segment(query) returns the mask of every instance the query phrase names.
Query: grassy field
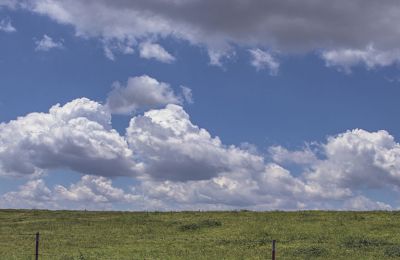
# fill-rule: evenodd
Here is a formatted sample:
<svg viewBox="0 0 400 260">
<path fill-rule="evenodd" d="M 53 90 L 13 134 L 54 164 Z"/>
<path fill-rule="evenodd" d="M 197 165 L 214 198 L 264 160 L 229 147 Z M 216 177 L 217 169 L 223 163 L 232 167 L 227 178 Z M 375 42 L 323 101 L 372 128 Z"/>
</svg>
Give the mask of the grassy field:
<svg viewBox="0 0 400 260">
<path fill-rule="evenodd" d="M 277 239 L 277 259 L 394 259 L 400 257 L 400 212 L 331 212 L 315 211 L 293 212 L 248 212 L 244 211 L 232 212 L 155 212 L 149 213 L 61 211 L 13 210 L 0 210 L 0 259 L 34 259 L 35 233 L 40 232 L 40 259 L 271 259 L 271 240 Z"/>
</svg>

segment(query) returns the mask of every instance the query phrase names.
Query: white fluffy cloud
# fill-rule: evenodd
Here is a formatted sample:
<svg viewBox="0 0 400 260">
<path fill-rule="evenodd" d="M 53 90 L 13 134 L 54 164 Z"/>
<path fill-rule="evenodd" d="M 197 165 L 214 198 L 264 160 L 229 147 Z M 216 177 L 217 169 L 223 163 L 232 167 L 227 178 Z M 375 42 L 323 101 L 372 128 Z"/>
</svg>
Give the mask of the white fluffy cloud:
<svg viewBox="0 0 400 260">
<path fill-rule="evenodd" d="M 83 98 L 72 101 L 63 106 L 56 105 L 51 108 L 48 113 L 32 113 L 9 122 L 0 124 L 0 175 L 16 174 L 21 175 L 28 175 L 41 172 L 46 169 L 67 168 L 84 173 L 108 176 L 123 175 L 134 175 L 137 166 L 132 162 L 132 152 L 128 147 L 126 141 L 116 131 L 111 128 L 111 117 L 107 109 L 98 103 Z"/>
<path fill-rule="evenodd" d="M 395 192 L 400 188 L 400 146 L 388 132 L 384 131 L 370 132 L 360 129 L 356 129 L 338 135 L 329 137 L 326 143 L 320 145 L 320 150 L 313 156 L 311 151 L 307 148 L 303 151 L 298 151 L 290 152 L 279 147 L 271 149 L 272 153 L 272 157 L 277 163 L 294 162 L 302 166 L 304 170 L 302 178 L 307 185 L 306 191 L 310 197 L 317 198 L 339 200 L 347 200 L 345 207 L 352 208 L 359 204 L 361 209 L 367 207 L 364 205 L 381 205 L 379 204 L 368 203 L 364 196 L 353 199 L 360 194 L 365 194 L 371 190 L 380 191 L 382 192 L 388 190 Z"/>
<path fill-rule="evenodd" d="M 213 137 L 204 129 L 192 124 L 187 113 L 179 106 L 170 104 L 164 109 L 147 111 L 143 116 L 134 117 L 131 121 L 126 134 L 129 147 L 136 152 L 137 156 L 144 159 L 147 166 L 145 171 L 153 177 L 157 179 L 184 180 L 193 180 L 208 179 L 224 172 L 238 170 L 242 168 L 248 168 L 248 170 L 255 170 L 262 167 L 262 158 L 250 154 L 233 146 L 224 146 L 221 142 L 218 137 Z"/>
<path fill-rule="evenodd" d="M 18 191 L 9 192 L 0 196 L 0 208 L 34 208 L 57 209 L 63 209 L 67 208 L 72 209 L 122 209 L 119 207 L 128 207 L 132 209 L 136 208 L 140 209 L 142 206 L 143 197 L 127 192 L 120 188 L 113 186 L 111 179 L 103 177 L 97 176 L 84 175 L 78 182 L 66 187 L 59 185 L 49 188 L 43 179 L 30 180 L 25 184 L 20 186 Z"/>
<path fill-rule="evenodd" d="M 184 182 L 162 181 L 144 181 L 137 190 L 145 194 L 146 198 L 161 201 L 165 208 L 190 209 L 226 209 L 249 208 L 258 210 L 273 209 L 295 209 L 303 206 L 302 202 L 305 198 L 303 195 L 305 184 L 291 176 L 289 172 L 276 164 L 267 164 L 265 168 L 255 172 L 245 170 L 227 173 L 221 175 L 207 180 L 201 180 Z"/>
<path fill-rule="evenodd" d="M 144 42 L 139 45 L 140 55 L 140 57 L 147 59 L 153 59 L 166 63 L 171 63 L 175 61 L 175 57 L 166 51 L 163 47 L 158 44 L 149 42 Z"/>
<path fill-rule="evenodd" d="M 170 37 L 186 40 L 192 44 L 206 47 L 210 55 L 211 64 L 220 64 L 220 59 L 230 53 L 229 50 L 234 46 L 243 46 L 247 48 L 269 48 L 286 52 L 307 52 L 315 50 L 329 50 L 328 56 L 343 56 L 343 50 L 354 52 L 350 56 L 357 56 L 366 51 L 365 46 L 373 44 L 378 54 L 372 54 L 371 58 L 355 58 L 369 67 L 372 63 L 385 66 L 391 64 L 389 60 L 397 60 L 398 46 L 399 39 L 397 25 L 399 21 L 399 6 L 397 0 L 388 0 L 383 3 L 370 0 L 357 0 L 349 1 L 343 0 L 323 1 L 305 0 L 301 1 L 281 0 L 266 1 L 260 0 L 246 2 L 226 0 L 218 1 L 208 0 L 202 1 L 196 0 L 174 1 L 144 0 L 133 1 L 117 0 L 113 1 L 97 0 L 74 0 L 66 1 L 44 0 L 2 0 L 2 5 L 25 8 L 42 15 L 46 15 L 59 23 L 73 25 L 80 36 L 101 37 L 107 41 L 114 40 L 135 45 L 143 40 Z M 351 66 L 356 64 L 343 57 L 333 59 L 337 62 L 342 59 L 346 59 L 342 65 Z M 375 56 L 380 54 L 391 56 L 384 62 Z M 333 54 L 336 50 L 340 54 Z"/>
<path fill-rule="evenodd" d="M 363 196 L 358 196 L 347 200 L 344 204 L 344 209 L 349 210 L 365 211 L 370 210 L 392 210 L 393 208 L 389 205 L 385 203 L 378 201 L 373 201 L 370 199 Z"/>
<path fill-rule="evenodd" d="M 35 41 L 36 45 L 35 51 L 48 51 L 52 49 L 61 49 L 63 48 L 63 44 L 61 41 L 57 42 L 55 41 L 49 36 L 45 34 L 42 39 L 38 40 Z"/>
<path fill-rule="evenodd" d="M 196 126 L 191 123 L 188 115 L 181 106 L 169 104 L 165 109 L 152 110 L 132 118 L 125 137 L 113 129 L 111 125 L 111 117 L 108 107 L 82 97 L 62 106 L 56 105 L 51 108 L 48 113 L 32 113 L 9 122 L 0 124 L 0 174 L 5 175 L 36 175 L 51 169 L 66 168 L 85 174 L 90 174 L 104 176 L 138 175 L 163 180 L 181 180 L 206 179 L 222 173 L 246 168 L 256 170 L 263 167 L 263 159 L 233 146 L 224 146 L 217 137 L 212 137 L 207 131 Z"/>
<path fill-rule="evenodd" d="M 97 203 L 109 203 L 120 202 L 133 203 L 140 199 L 139 196 L 128 193 L 121 189 L 112 186 L 112 180 L 100 176 L 96 176 L 84 175 L 78 183 L 72 185 L 68 188 L 61 185 L 55 186 L 54 191 L 55 195 L 59 197 L 58 199 L 63 200 L 78 202 Z"/>
<path fill-rule="evenodd" d="M 177 104 L 182 104 L 182 99 L 175 95 L 169 84 L 157 81 L 157 80 L 146 75 L 129 78 L 125 87 L 118 82 L 114 83 L 112 91 L 108 95 L 106 103 L 112 113 L 121 114 L 130 114 L 134 112 L 138 109 L 145 109 L 156 108 L 170 103 Z"/>
<path fill-rule="evenodd" d="M 261 70 L 266 68 L 270 71 L 270 75 L 277 75 L 279 68 L 280 65 L 278 61 L 268 52 L 263 51 L 257 48 L 258 49 L 253 49 L 249 50 L 250 53 L 252 57 L 251 65 L 253 65 L 257 70 Z"/>
<path fill-rule="evenodd" d="M 326 158 L 317 162 L 312 165 L 312 170 L 307 175 L 308 179 L 323 186 L 326 183 L 333 185 L 338 189 L 351 189 L 396 187 L 400 187 L 400 146 L 389 133 L 385 131 L 369 132 L 360 129 L 356 129 L 329 138 L 327 143 L 323 146 L 324 154 Z"/>
<path fill-rule="evenodd" d="M 7 33 L 16 32 L 16 28 L 12 25 L 10 20 L 8 19 L 4 19 L 0 20 L 0 31 L 7 32 Z"/>
<path fill-rule="evenodd" d="M 52 193 L 50 189 L 46 185 L 44 181 L 40 179 L 30 180 L 25 184 L 20 186 L 18 191 L 14 191 L 6 193 L 0 196 L 0 207 L 3 208 L 55 208 L 56 204 L 53 199 Z"/>
<path fill-rule="evenodd" d="M 112 207 L 114 203 L 133 209 L 154 209 L 231 209 L 235 208 L 268 209 L 342 208 L 347 209 L 388 209 L 396 207 L 386 202 L 372 200 L 367 191 L 397 193 L 400 188 L 400 144 L 386 131 L 369 132 L 357 129 L 329 137 L 327 141 L 312 148 L 307 146 L 302 150 L 292 151 L 280 146 L 271 147 L 266 158 L 254 150 L 224 145 L 218 137 L 212 137 L 208 131 L 193 124 L 188 114 L 179 105 L 169 104 L 165 108 L 151 110 L 132 118 L 124 137 L 112 128 L 110 111 L 107 107 L 82 97 L 62 106 L 56 104 L 46 113 L 32 113 L 9 122 L 0 124 L 0 175 L 17 175 L 38 178 L 43 171 L 51 174 L 52 169 L 66 168 L 84 174 L 80 181 L 67 187 L 62 184 L 50 188 L 46 186 L 43 179 L 30 180 L 18 190 L 1 195 L 0 202 L 1 207 L 40 207 L 59 208 L 65 206 L 103 209 Z M 132 190 L 128 192 L 113 186 L 110 178 L 123 175 L 134 179 Z M 294 164 L 300 169 L 293 173 L 290 169 Z"/>
<path fill-rule="evenodd" d="M 303 150 L 297 151 L 290 151 L 287 149 L 281 146 L 271 146 L 268 150 L 270 155 L 274 161 L 281 164 L 292 163 L 298 164 L 301 165 L 307 164 L 311 164 L 317 161 L 317 157 L 315 153 L 308 147 Z"/>
</svg>

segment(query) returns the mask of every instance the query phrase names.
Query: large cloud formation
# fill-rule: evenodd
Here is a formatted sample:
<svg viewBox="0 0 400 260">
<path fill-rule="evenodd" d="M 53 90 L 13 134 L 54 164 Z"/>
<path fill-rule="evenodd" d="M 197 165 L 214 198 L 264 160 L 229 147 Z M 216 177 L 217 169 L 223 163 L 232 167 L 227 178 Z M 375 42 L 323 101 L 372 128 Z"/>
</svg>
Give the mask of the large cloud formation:
<svg viewBox="0 0 400 260">
<path fill-rule="evenodd" d="M 123 136 L 112 128 L 109 107 L 82 97 L 64 105 L 55 105 L 46 113 L 32 113 L 9 122 L 0 124 L 0 176 L 13 175 L 26 176 L 32 179 L 17 190 L 0 195 L 0 207 L 87 208 L 113 209 L 114 204 L 126 209 L 233 209 L 238 208 L 261 209 L 329 209 L 333 208 L 354 209 L 390 209 L 396 207 L 385 202 L 372 200 L 369 196 L 371 189 L 376 193 L 397 193 L 400 187 L 400 144 L 386 131 L 369 132 L 357 129 L 329 137 L 326 143 L 292 152 L 280 146 L 270 147 L 268 156 L 234 146 L 224 145 L 218 137 L 212 137 L 208 131 L 193 124 L 189 116 L 181 106 L 172 104 L 160 109 L 154 109 L 133 117 Z M 70 169 L 83 175 L 80 181 L 67 187 L 62 185 L 46 186 L 44 173 L 51 174 L 54 169 Z M 133 179 L 131 190 L 127 191 L 113 185 L 111 179 L 119 176 Z M 300 171 L 290 172 L 293 165 Z"/>
<path fill-rule="evenodd" d="M 169 104 L 164 109 L 147 111 L 143 116 L 134 117 L 131 121 L 126 133 L 126 137 L 130 148 L 135 151 L 138 157 L 142 158 L 146 166 L 146 172 L 155 178 L 159 179 L 180 180 L 179 181 L 208 179 L 224 172 L 236 171 L 240 169 L 255 170 L 262 168 L 263 163 L 261 158 L 239 149 L 234 146 L 226 146 L 222 144 L 218 137 L 213 138 L 206 130 L 192 124 L 187 113 L 180 106 Z"/>
<path fill-rule="evenodd" d="M 0 175 L 23 175 L 38 174 L 47 169 L 66 168 L 76 171 L 89 174 L 94 173 L 105 176 L 128 175 L 134 175 L 140 166 L 132 162 L 132 152 L 129 148 L 124 138 L 119 135 L 111 126 L 111 116 L 108 110 L 100 104 L 85 98 L 80 98 L 61 106 L 57 104 L 51 108 L 48 113 L 32 113 L 9 122 L 0 124 Z"/>
<path fill-rule="evenodd" d="M 218 64 L 221 57 L 232 54 L 232 44 L 254 48 L 270 48 L 287 52 L 307 52 L 322 49 L 321 56 L 331 66 L 342 66 L 346 69 L 359 63 L 365 64 L 368 68 L 393 64 L 399 60 L 398 35 L 399 12 L 400 8 L 396 0 L 379 1 L 363 0 L 348 1 L 344 0 L 321 1 L 309 0 L 298 1 L 286 0 L 256 0 L 252 1 L 228 0 L 176 0 L 172 1 L 158 0 L 139 0 L 135 1 L 117 0 L 113 1 L 99 0 L 73 0 L 67 1 L 45 0 L 2 0 L 0 5 L 24 8 L 36 13 L 48 16 L 59 23 L 73 25 L 80 36 L 101 37 L 105 43 L 117 50 L 132 53 L 130 46 L 153 39 L 168 37 L 183 39 L 195 45 L 205 46 L 209 51 L 212 64 Z M 105 48 L 109 51 L 113 48 Z"/>
<path fill-rule="evenodd" d="M 50 189 L 42 179 L 29 180 L 26 184 L 20 186 L 18 191 L 14 191 L 3 194 L 0 198 L 0 208 L 35 208 L 58 209 L 62 208 L 81 209 L 113 209 L 113 206 L 122 205 L 125 209 L 129 208 L 129 204 L 139 204 L 142 200 L 140 196 L 132 194 L 121 189 L 113 186 L 111 180 L 104 177 L 84 175 L 78 182 L 67 187 L 61 185 L 57 185 Z"/>
<path fill-rule="evenodd" d="M 307 174 L 307 178 L 311 181 L 317 183 L 325 188 L 326 184 L 334 186 L 337 191 L 346 189 L 350 190 L 366 188 L 370 188 L 377 189 L 391 187 L 400 188 L 400 144 L 394 141 L 394 138 L 386 131 L 369 132 L 360 129 L 356 129 L 338 135 L 338 136 L 329 138 L 327 143 L 323 147 L 324 152 L 326 159 L 318 161 L 311 165 L 311 170 Z"/>
</svg>

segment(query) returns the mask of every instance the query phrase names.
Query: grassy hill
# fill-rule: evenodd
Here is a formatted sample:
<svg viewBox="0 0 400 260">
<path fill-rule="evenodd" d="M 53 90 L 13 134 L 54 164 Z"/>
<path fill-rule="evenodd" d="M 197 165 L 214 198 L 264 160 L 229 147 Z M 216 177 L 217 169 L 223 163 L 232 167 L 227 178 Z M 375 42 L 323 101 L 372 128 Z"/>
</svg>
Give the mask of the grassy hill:
<svg viewBox="0 0 400 260">
<path fill-rule="evenodd" d="M 40 232 L 40 259 L 271 259 L 271 240 L 277 239 L 277 259 L 394 259 L 400 257 L 400 212 L 334 212 L 314 211 L 292 212 L 249 212 L 245 211 L 233 212 L 103 212 L 21 210 L 0 210 L 0 259 L 34 259 L 35 233 Z"/>
</svg>

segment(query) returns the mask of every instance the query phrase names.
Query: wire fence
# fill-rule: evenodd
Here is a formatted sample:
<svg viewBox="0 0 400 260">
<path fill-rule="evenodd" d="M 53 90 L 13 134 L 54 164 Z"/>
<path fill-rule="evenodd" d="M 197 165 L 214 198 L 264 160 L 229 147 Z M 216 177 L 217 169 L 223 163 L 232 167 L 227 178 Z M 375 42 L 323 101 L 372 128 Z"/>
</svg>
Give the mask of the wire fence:
<svg viewBox="0 0 400 260">
<path fill-rule="evenodd" d="M 10 236 L 18 237 L 22 238 L 20 240 L 19 238 L 21 249 L 16 252 L 5 254 L 8 252 L 0 252 L 8 258 L 5 259 L 33 259 L 37 260 L 48 259 L 77 259 L 82 260 L 87 259 L 80 249 L 103 249 L 99 246 L 90 246 L 78 247 L 77 252 L 75 253 L 65 253 L 61 252 L 55 253 L 51 253 L 52 244 L 55 242 L 51 240 L 56 236 L 52 235 L 46 236 L 45 234 L 41 234 L 39 231 L 35 233 L 14 233 Z M 68 241 L 72 241 L 77 238 L 74 236 L 69 237 L 63 237 L 68 244 Z M 107 259 L 113 260 L 114 259 L 120 259 L 112 256 L 107 256 L 106 260 Z M 3 260 L 3 259 L 0 253 L 0 259 Z"/>
<path fill-rule="evenodd" d="M 10 259 L 33 259 L 37 260 L 48 259 L 77 259 L 81 260 L 88 259 L 82 251 L 86 249 L 97 249 L 101 250 L 108 245 L 100 246 L 78 246 L 76 252 L 77 253 L 65 253 L 61 252 L 55 253 L 51 253 L 52 244 L 55 242 L 50 239 L 55 236 L 53 235 L 46 237 L 46 234 L 42 234 L 39 232 L 34 233 L 16 233 L 11 235 L 23 238 L 24 242 L 24 248 L 10 256 Z M 276 240 L 271 240 L 271 247 L 270 256 L 266 255 L 265 259 L 269 259 L 276 260 Z M 173 241 L 167 241 L 171 243 L 187 242 L 189 240 L 185 239 L 174 238 Z M 64 237 L 65 241 L 70 243 L 77 237 Z M 96 258 L 99 259 L 108 259 L 112 260 L 121 258 L 107 255 L 107 258 Z M 210 238 L 208 242 L 216 242 L 218 241 Z M 31 246 L 26 250 L 25 250 L 28 243 Z"/>
</svg>

